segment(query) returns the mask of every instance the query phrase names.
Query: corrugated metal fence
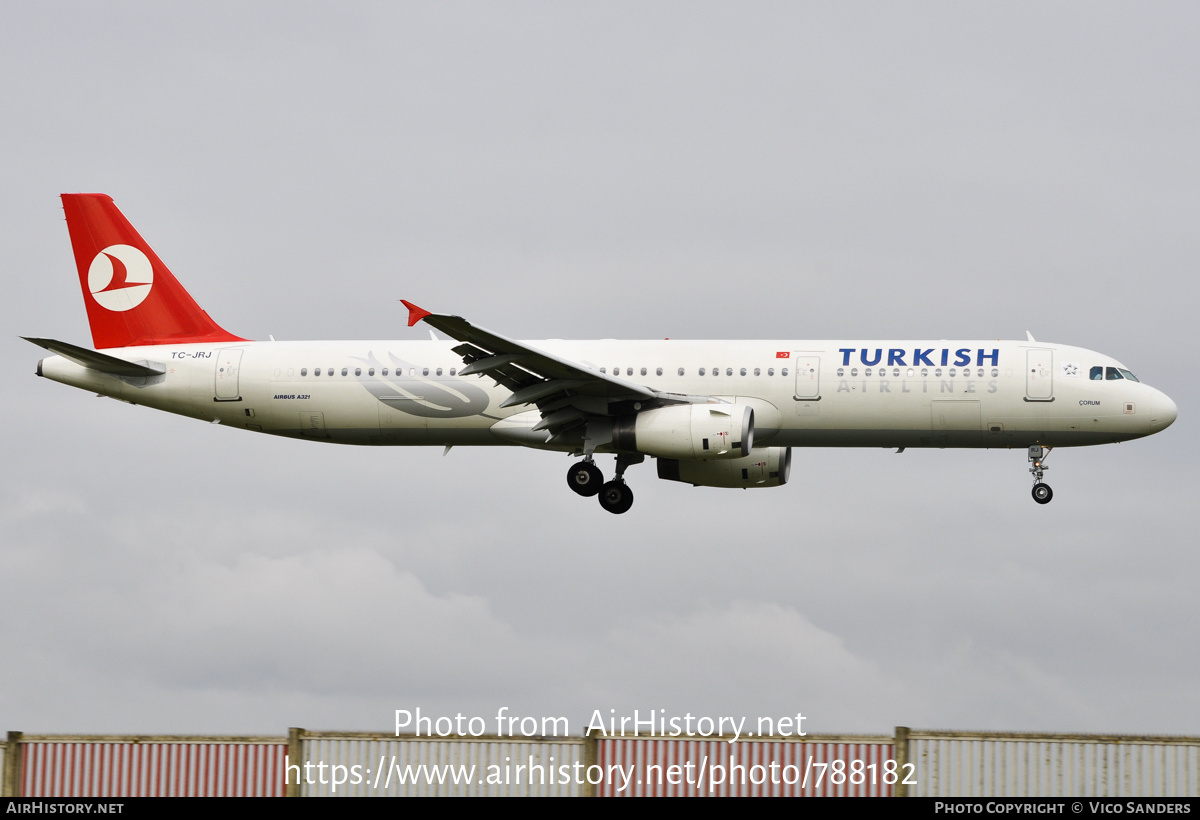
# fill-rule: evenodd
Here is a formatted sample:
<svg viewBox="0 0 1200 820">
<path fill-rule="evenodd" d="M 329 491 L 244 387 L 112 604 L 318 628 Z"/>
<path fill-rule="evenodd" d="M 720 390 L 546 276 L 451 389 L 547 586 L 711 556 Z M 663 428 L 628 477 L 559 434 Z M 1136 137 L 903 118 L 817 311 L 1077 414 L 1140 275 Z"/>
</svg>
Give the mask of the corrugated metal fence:
<svg viewBox="0 0 1200 820">
<path fill-rule="evenodd" d="M 420 737 L 375 733 L 290 730 L 288 737 L 83 736 L 10 734 L 0 745 L 1 795 L 29 797 L 467 795 L 652 796 L 765 796 L 1200 797 L 1200 737 L 1080 735 L 913 731 L 899 726 L 893 736 L 822 736 L 754 738 L 618 737 Z"/>
<path fill-rule="evenodd" d="M 598 740 L 597 764 L 606 775 L 596 788 L 599 796 L 892 796 L 895 781 L 892 739 L 888 737 L 853 736 L 849 737 L 808 736 L 799 738 L 742 739 L 731 744 L 730 739 L 689 740 L 677 738 L 613 738 Z"/>
<path fill-rule="evenodd" d="M 324 772 L 310 768 L 305 772 L 297 771 L 289 782 L 290 793 L 307 796 L 582 796 L 585 787 L 572 775 L 584 761 L 585 741 L 582 737 L 540 738 L 502 737 L 412 737 L 360 732 L 313 732 L 293 728 L 289 743 L 299 759 L 325 768 Z"/>
<path fill-rule="evenodd" d="M 287 747 L 283 737 L 83 736 L 29 736 L 9 732 L 5 771 L 5 796 L 50 797 L 284 796 L 284 763 Z"/>
<path fill-rule="evenodd" d="M 1200 737 L 1100 735 L 1083 736 L 1034 733 L 911 732 L 907 734 L 908 755 L 919 775 L 917 786 L 908 793 L 917 796 L 938 796 L 1145 797 L 1200 796 Z"/>
</svg>

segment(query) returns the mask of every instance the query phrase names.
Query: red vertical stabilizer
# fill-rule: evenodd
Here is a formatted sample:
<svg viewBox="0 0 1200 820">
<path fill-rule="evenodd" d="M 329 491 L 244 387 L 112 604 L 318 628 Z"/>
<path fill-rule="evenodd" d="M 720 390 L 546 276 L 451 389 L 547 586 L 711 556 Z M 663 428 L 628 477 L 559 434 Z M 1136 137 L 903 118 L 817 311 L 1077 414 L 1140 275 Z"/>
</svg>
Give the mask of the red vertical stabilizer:
<svg viewBox="0 0 1200 820">
<path fill-rule="evenodd" d="M 63 194 L 62 199 L 94 343 L 96 349 L 163 344 L 247 341 L 222 329 L 199 306 L 115 205 L 111 197 L 103 194 Z"/>
</svg>

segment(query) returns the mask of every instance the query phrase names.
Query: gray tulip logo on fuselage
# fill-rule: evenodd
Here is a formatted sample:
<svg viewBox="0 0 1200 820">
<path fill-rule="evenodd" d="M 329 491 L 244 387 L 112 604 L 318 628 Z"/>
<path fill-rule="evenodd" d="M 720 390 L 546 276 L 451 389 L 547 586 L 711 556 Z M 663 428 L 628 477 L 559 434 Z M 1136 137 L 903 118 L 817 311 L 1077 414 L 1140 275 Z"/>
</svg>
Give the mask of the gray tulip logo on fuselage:
<svg viewBox="0 0 1200 820">
<path fill-rule="evenodd" d="M 368 377 L 360 382 L 375 398 L 385 405 L 405 414 L 429 418 L 457 418 L 483 414 L 491 401 L 485 390 L 455 377 L 422 376 L 410 375 L 423 371 L 389 353 L 392 375 Z M 382 364 L 369 352 L 367 359 L 360 359 L 368 368 L 383 373 Z"/>
</svg>

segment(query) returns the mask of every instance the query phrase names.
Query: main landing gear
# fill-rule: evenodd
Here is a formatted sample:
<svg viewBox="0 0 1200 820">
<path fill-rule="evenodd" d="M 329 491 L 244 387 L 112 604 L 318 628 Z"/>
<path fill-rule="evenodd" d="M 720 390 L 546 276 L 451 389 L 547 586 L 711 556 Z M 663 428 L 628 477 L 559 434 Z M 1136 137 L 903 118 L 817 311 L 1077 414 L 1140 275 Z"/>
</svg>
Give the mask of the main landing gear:
<svg viewBox="0 0 1200 820">
<path fill-rule="evenodd" d="M 600 469 L 590 460 L 586 460 L 577 463 L 570 468 L 567 479 L 569 485 L 573 491 L 582 496 L 590 497 L 600 493 L 603 480 L 603 475 Z"/>
<path fill-rule="evenodd" d="M 610 481 L 604 483 L 602 471 L 594 464 L 590 454 L 568 470 L 567 481 L 573 491 L 584 497 L 599 496 L 599 504 L 610 513 L 619 514 L 627 512 L 632 506 L 634 497 L 631 489 L 626 483 L 623 476 L 627 467 L 644 461 L 644 456 L 636 454 L 618 454 L 615 477 Z"/>
<path fill-rule="evenodd" d="M 599 498 L 600 505 L 610 513 L 621 514 L 629 510 L 633 502 L 633 492 L 623 479 L 615 479 L 603 485 Z"/>
<path fill-rule="evenodd" d="M 1030 471 L 1034 478 L 1035 482 L 1032 489 L 1032 497 L 1038 504 L 1047 504 L 1053 499 L 1053 493 L 1051 487 L 1043 482 L 1043 471 L 1049 468 L 1043 462 L 1053 448 L 1044 448 L 1038 445 L 1028 447 L 1028 459 L 1031 463 Z"/>
</svg>

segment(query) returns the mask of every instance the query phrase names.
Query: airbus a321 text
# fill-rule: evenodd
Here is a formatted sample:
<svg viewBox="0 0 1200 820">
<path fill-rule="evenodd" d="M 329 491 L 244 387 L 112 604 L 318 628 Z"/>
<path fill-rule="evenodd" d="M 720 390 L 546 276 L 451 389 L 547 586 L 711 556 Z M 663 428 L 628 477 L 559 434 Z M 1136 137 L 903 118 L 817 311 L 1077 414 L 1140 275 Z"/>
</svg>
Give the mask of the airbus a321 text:
<svg viewBox="0 0 1200 820">
<path fill-rule="evenodd" d="M 68 193 L 62 197 L 95 349 L 47 339 L 28 339 L 55 354 L 38 362 L 37 375 L 109 397 L 225 425 L 301 439 L 360 445 L 516 445 L 571 454 L 580 459 L 568 470 L 567 483 L 580 496 L 597 496 L 605 511 L 627 512 L 634 497 L 624 478 L 627 468 L 653 456 L 660 478 L 701 486 L 739 488 L 776 487 L 788 482 L 792 447 L 1027 448 L 1035 501 L 1045 505 L 1053 495 L 1043 478 L 1046 456 L 1052 447 L 1106 444 L 1152 435 L 1173 423 L 1177 407 L 1164 393 L 1140 382 L 1128 368 L 1104 354 L 1069 346 L 1028 341 L 515 341 L 455 316 L 433 313 L 406 301 L 410 326 L 422 321 L 454 341 L 249 341 L 223 330 L 201 309 L 106 195 Z M 607 483 L 595 459 L 598 454 L 615 454 L 615 474 Z"/>
</svg>

